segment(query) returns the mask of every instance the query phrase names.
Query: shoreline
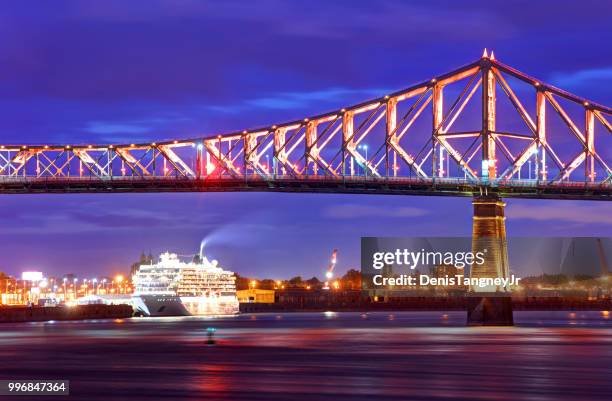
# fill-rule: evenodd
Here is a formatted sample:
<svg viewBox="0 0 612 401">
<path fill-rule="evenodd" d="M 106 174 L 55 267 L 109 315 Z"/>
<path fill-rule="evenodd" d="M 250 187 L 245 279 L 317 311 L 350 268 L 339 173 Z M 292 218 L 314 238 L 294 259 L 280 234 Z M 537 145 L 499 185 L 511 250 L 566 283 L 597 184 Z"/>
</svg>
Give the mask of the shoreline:
<svg viewBox="0 0 612 401">
<path fill-rule="evenodd" d="M 77 320 L 100 319 L 108 319 L 127 318 L 133 316 L 133 310 L 131 306 L 127 305 L 114 305 L 93 304 L 89 305 L 63 306 L 48 307 L 31 306 L 0 306 L 0 323 L 38 322 L 51 321 L 64 321 Z"/>
<path fill-rule="evenodd" d="M 240 313 L 247 314 L 286 313 L 349 312 L 361 313 L 374 312 L 428 312 L 463 311 L 467 310 L 465 299 L 461 298 L 431 298 L 427 299 L 419 298 L 392 299 L 386 302 L 364 302 L 348 304 L 344 303 L 305 304 L 279 303 L 270 304 L 266 303 L 240 303 Z M 4 305 L 0 306 L 0 323 L 38 322 L 51 321 L 75 321 L 80 320 L 130 318 L 135 316 L 132 307 L 128 305 L 113 305 L 94 304 L 88 305 L 47 307 L 31 306 L 12 306 Z M 559 311 L 612 311 L 612 300 L 607 299 L 601 300 L 548 298 L 513 299 L 512 306 L 514 311 L 554 312 Z"/>
</svg>

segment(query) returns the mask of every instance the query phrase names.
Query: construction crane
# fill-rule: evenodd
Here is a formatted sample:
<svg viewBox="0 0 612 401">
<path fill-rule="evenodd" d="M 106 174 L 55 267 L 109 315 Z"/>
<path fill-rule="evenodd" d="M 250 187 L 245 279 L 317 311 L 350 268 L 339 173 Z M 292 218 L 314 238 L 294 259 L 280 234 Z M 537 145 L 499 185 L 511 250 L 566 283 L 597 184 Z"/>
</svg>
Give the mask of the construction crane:
<svg viewBox="0 0 612 401">
<path fill-rule="evenodd" d="M 332 253 L 332 254 L 329 265 L 325 274 L 326 280 L 323 288 L 325 289 L 329 289 L 329 282 L 333 277 L 334 270 L 337 260 L 337 256 L 338 250 L 334 249 Z"/>
</svg>

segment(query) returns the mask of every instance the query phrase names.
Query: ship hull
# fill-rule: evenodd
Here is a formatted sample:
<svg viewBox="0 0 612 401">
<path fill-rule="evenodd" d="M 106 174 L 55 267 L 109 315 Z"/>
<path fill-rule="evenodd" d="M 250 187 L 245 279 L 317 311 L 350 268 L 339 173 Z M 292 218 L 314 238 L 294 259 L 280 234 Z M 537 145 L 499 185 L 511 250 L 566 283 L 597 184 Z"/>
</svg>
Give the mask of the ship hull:
<svg viewBox="0 0 612 401">
<path fill-rule="evenodd" d="M 236 297 L 227 296 L 223 297 L 183 297 L 167 295 L 143 295 L 139 296 L 135 296 L 134 304 L 136 311 L 148 316 L 202 316 L 231 315 L 239 312 L 239 304 Z"/>
</svg>

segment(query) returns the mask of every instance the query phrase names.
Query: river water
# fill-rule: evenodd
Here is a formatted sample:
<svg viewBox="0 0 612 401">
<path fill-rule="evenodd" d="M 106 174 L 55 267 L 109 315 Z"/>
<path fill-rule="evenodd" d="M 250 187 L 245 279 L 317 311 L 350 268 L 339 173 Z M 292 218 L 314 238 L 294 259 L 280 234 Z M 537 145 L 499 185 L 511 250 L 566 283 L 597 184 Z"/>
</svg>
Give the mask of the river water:
<svg viewBox="0 0 612 401">
<path fill-rule="evenodd" d="M 608 400 L 612 399 L 612 319 L 608 312 L 515 312 L 516 327 L 465 327 L 465 312 L 328 313 L 248 314 L 225 318 L 141 318 L 114 320 L 5 324 L 0 325 L 0 379 L 69 379 L 71 396 L 63 399 L 96 400 L 335 400 Z M 208 328 L 215 328 L 215 345 L 206 344 Z M 38 396 L 30 398 L 38 400 L 63 398 Z M 30 397 L 4 397 L 22 400 Z"/>
</svg>

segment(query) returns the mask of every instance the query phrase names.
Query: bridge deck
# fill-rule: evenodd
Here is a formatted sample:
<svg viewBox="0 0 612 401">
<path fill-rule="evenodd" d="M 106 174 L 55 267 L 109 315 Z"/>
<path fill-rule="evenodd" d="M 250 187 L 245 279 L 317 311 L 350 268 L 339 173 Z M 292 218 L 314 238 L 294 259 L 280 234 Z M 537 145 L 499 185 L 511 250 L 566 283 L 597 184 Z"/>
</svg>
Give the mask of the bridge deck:
<svg viewBox="0 0 612 401">
<path fill-rule="evenodd" d="M 239 179 L 231 178 L 139 177 L 115 177 L 102 179 L 86 177 L 46 177 L 42 178 L 22 177 L 0 177 L 0 194 L 76 193 L 124 193 L 135 192 L 144 193 L 167 192 L 281 192 L 306 193 L 384 194 L 391 195 L 443 196 L 474 196 L 485 192 L 496 193 L 503 197 L 549 199 L 612 200 L 612 184 L 583 182 L 539 183 L 534 180 L 513 180 L 492 185 L 484 185 L 469 180 L 442 178 L 432 179 L 420 178 L 332 177 L 291 177 L 285 176 L 267 179 L 255 175 Z"/>
</svg>

